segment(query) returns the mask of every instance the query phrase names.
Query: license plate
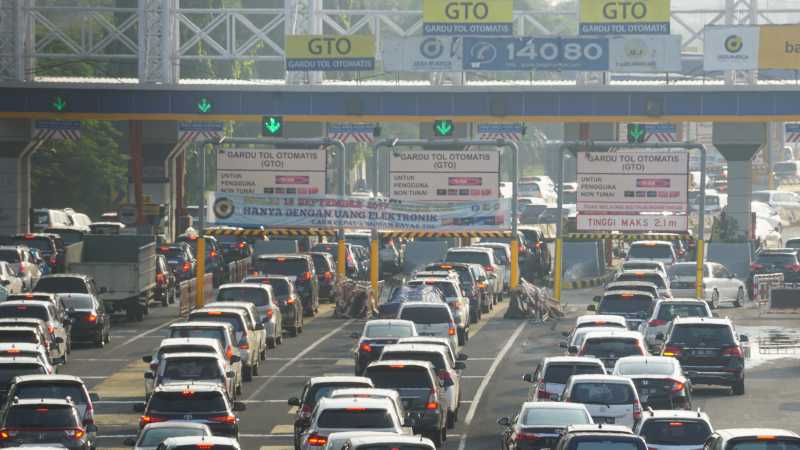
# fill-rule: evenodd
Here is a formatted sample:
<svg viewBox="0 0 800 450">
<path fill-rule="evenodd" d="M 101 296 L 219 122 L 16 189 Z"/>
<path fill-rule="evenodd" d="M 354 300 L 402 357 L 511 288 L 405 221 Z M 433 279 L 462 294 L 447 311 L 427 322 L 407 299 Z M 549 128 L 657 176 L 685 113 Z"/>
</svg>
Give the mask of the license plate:
<svg viewBox="0 0 800 450">
<path fill-rule="evenodd" d="M 712 350 L 697 350 L 693 351 L 693 353 L 694 356 L 712 356 L 714 355 L 714 351 Z"/>
<path fill-rule="evenodd" d="M 614 424 L 616 420 L 612 417 L 593 417 L 594 422 L 597 423 Z"/>
<path fill-rule="evenodd" d="M 436 334 L 437 333 L 425 332 L 420 332 L 419 335 L 424 336 L 435 336 Z"/>
</svg>

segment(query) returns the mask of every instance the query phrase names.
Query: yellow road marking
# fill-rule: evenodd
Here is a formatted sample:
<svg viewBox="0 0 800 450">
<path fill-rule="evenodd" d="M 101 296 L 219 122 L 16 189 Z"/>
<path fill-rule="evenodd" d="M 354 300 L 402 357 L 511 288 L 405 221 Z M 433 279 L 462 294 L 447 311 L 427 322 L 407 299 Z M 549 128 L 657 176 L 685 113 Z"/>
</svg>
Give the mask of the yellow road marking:
<svg viewBox="0 0 800 450">
<path fill-rule="evenodd" d="M 143 374 L 148 369 L 148 365 L 141 361 L 137 361 L 130 364 L 121 370 L 112 375 L 93 389 L 93 391 L 99 394 L 102 399 L 107 400 L 123 398 L 131 398 L 144 399 L 144 381 Z"/>
<path fill-rule="evenodd" d="M 354 366 L 354 360 L 350 359 L 338 359 L 335 363 L 336 366 Z"/>
<path fill-rule="evenodd" d="M 290 415 L 294 415 L 297 413 L 298 409 L 298 407 L 297 406 L 293 406 L 289 408 L 288 413 Z"/>
<path fill-rule="evenodd" d="M 277 425 L 272 428 L 271 433 L 272 434 L 292 434 L 294 433 L 294 429 L 292 425 Z"/>
<path fill-rule="evenodd" d="M 125 427 L 138 426 L 139 417 L 133 413 L 130 414 L 120 413 L 114 414 L 94 414 L 95 420 L 99 428 L 106 427 Z"/>
</svg>

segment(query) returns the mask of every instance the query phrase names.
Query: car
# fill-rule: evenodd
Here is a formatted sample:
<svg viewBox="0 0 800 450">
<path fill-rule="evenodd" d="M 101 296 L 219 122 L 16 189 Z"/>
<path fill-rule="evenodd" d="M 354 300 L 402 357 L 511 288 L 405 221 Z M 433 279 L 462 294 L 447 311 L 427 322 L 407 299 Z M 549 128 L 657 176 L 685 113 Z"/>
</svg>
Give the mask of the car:
<svg viewBox="0 0 800 450">
<path fill-rule="evenodd" d="M 664 267 L 668 269 L 673 264 L 677 262 L 678 258 L 673 246 L 669 241 L 636 241 L 631 244 L 626 256 L 626 260 L 638 259 L 641 260 L 652 260 L 663 263 Z"/>
<path fill-rule="evenodd" d="M 384 347 L 380 360 L 417 360 L 431 362 L 439 378 L 443 383 L 449 406 L 447 421 L 448 428 L 453 428 L 458 420 L 462 395 L 461 371 L 467 367 L 463 361 L 457 361 L 452 358 L 452 352 L 440 346 L 421 344 L 394 344 Z"/>
<path fill-rule="evenodd" d="M 57 297 L 66 310 L 66 316 L 70 321 L 70 341 L 83 342 L 90 342 L 99 348 L 110 342 L 111 316 L 105 308 L 104 304 L 95 297 L 89 294 L 62 294 Z"/>
<path fill-rule="evenodd" d="M 648 445 L 648 449 L 657 450 L 692 450 L 701 448 L 713 433 L 713 428 L 709 416 L 704 412 L 700 411 L 672 410 L 659 410 L 655 411 L 651 409 L 644 413 L 641 421 L 637 423 L 633 430 L 636 434 L 644 438 Z"/>
<path fill-rule="evenodd" d="M 692 389 L 691 381 L 685 376 L 679 362 L 673 358 L 660 356 L 651 356 L 632 356 L 620 358 L 614 368 L 613 375 L 622 376 L 632 379 L 636 387 L 641 403 L 644 408 L 650 407 L 654 409 L 691 409 L 692 403 L 691 393 Z"/>
<path fill-rule="evenodd" d="M 407 320 L 414 323 L 418 335 L 423 336 L 442 337 L 450 340 L 451 347 L 455 353 L 458 347 L 457 330 L 457 325 L 454 319 L 451 311 L 447 304 L 441 303 L 407 302 L 402 304 L 398 313 L 398 318 L 402 320 Z"/>
<path fill-rule="evenodd" d="M 0 285 L 10 294 L 16 294 L 21 293 L 24 289 L 24 280 L 17 273 L 10 263 L 4 261 L 0 261 Z"/>
<path fill-rule="evenodd" d="M 406 418 L 407 414 L 403 405 L 402 399 L 396 390 L 388 389 L 366 388 L 344 388 L 333 390 L 326 398 L 364 398 L 385 399 L 389 399 L 395 407 L 398 417 Z"/>
<path fill-rule="evenodd" d="M 561 401 L 579 403 L 584 404 L 591 415 L 594 423 L 601 424 L 624 425 L 630 429 L 641 419 L 642 407 L 633 381 L 625 377 L 608 375 L 595 375 L 574 375 L 567 382 Z"/>
<path fill-rule="evenodd" d="M 603 326 L 588 326 L 573 330 L 565 341 L 560 342 L 560 347 L 565 349 L 565 356 L 573 356 L 577 355 L 581 348 L 586 336 L 593 332 L 603 332 L 612 329 L 617 329 Z"/>
<path fill-rule="evenodd" d="M 313 258 L 306 254 L 288 254 L 286 255 L 259 255 L 253 266 L 253 270 L 264 275 L 279 275 L 289 277 L 293 281 L 295 289 L 302 303 L 305 316 L 315 316 L 319 308 L 318 283 Z"/>
<path fill-rule="evenodd" d="M 15 377 L 26 375 L 49 375 L 54 373 L 53 367 L 42 361 L 37 357 L 21 357 L 12 356 L 8 357 L 0 357 L 0 404 L 6 401 L 8 392 L 13 382 Z"/>
<path fill-rule="evenodd" d="M 718 308 L 721 302 L 732 302 L 737 306 L 743 305 L 746 293 L 745 284 L 737 278 L 736 274 L 731 274 L 724 265 L 713 262 L 706 262 L 703 266 L 703 278 L 702 299 L 711 305 L 713 309 Z M 696 262 L 684 262 L 673 265 L 670 270 L 670 285 L 674 296 L 696 298 L 696 284 L 697 266 Z"/>
<path fill-rule="evenodd" d="M 429 264 L 425 267 L 424 271 L 439 271 L 443 270 L 455 272 L 458 276 L 460 284 L 465 296 L 469 297 L 470 307 L 471 323 L 477 323 L 480 319 L 483 313 L 487 313 L 492 309 L 493 305 L 485 273 L 480 265 L 476 264 L 460 263 L 452 263 L 438 262 Z"/>
<path fill-rule="evenodd" d="M 387 437 L 391 438 L 404 436 L 408 437 L 407 435 L 390 432 L 379 432 L 366 430 L 368 431 L 343 431 L 330 433 L 327 437 L 327 442 L 325 445 L 325 450 L 340 450 L 343 448 L 349 448 L 347 442 L 354 438 L 365 437 L 375 438 L 378 437 Z"/>
<path fill-rule="evenodd" d="M 648 318 L 657 299 L 651 294 L 646 292 L 636 291 L 611 291 L 604 294 L 600 299 L 597 305 L 592 304 L 587 307 L 587 310 L 596 312 L 603 315 L 618 315 L 625 318 L 629 329 L 633 330 L 637 330 L 642 322 Z"/>
<path fill-rule="evenodd" d="M 65 364 L 67 360 L 67 356 L 71 347 L 70 340 L 71 328 L 71 320 L 66 319 L 60 315 L 53 304 L 45 301 L 18 301 L 8 301 L 0 303 L 0 317 L 7 319 L 19 318 L 22 319 L 37 319 L 44 322 L 49 336 L 51 345 L 50 350 L 54 360 Z"/>
<path fill-rule="evenodd" d="M 648 354 L 645 348 L 644 339 L 640 332 L 632 331 L 617 331 L 609 329 L 602 331 L 595 331 L 587 333 L 579 350 L 578 356 L 593 356 L 601 360 L 608 371 L 612 371 L 618 359 L 627 356 L 643 356 Z"/>
<path fill-rule="evenodd" d="M 365 275 L 363 274 L 361 265 L 358 262 L 353 252 L 353 245 L 345 242 L 345 273 L 348 278 L 359 279 L 364 279 Z M 319 243 L 310 248 L 310 252 L 320 252 L 329 254 L 333 258 L 334 263 L 338 264 L 338 243 Z"/>
<path fill-rule="evenodd" d="M 800 283 L 800 262 L 797 249 L 763 249 L 757 253 L 755 260 L 751 266 L 751 275 L 763 274 L 778 273 L 783 274 L 785 283 Z"/>
<path fill-rule="evenodd" d="M 35 231 L 41 231 L 52 226 L 68 226 L 72 225 L 72 221 L 69 216 L 64 210 L 58 209 L 37 208 L 31 211 L 30 216 L 31 229 Z"/>
<path fill-rule="evenodd" d="M 436 287 L 442 292 L 445 297 L 446 303 L 450 310 L 457 327 L 458 345 L 464 345 L 469 341 L 470 321 L 470 303 L 469 299 L 465 297 L 459 283 L 457 275 L 453 274 L 447 276 L 450 278 L 416 278 L 406 283 L 410 287 L 418 286 L 423 284 Z"/>
<path fill-rule="evenodd" d="M 435 286 L 422 284 L 413 286 L 403 285 L 392 289 L 386 301 L 378 305 L 378 316 L 382 319 L 392 319 L 397 317 L 401 305 L 406 302 L 416 302 L 447 303 L 444 294 Z"/>
<path fill-rule="evenodd" d="M 36 358 L 49 366 L 51 362 L 48 349 L 43 345 L 25 342 L 4 342 L 0 344 L 0 357 L 31 357 Z"/>
<path fill-rule="evenodd" d="M 238 440 L 234 438 L 213 435 L 211 436 L 188 436 L 167 438 L 158 448 L 158 450 L 192 450 L 196 449 L 211 450 L 242 450 Z"/>
<path fill-rule="evenodd" d="M 94 222 L 89 225 L 91 235 L 92 234 L 115 235 L 121 234 L 119 233 L 126 228 L 126 225 L 121 222 L 115 221 L 102 221 L 98 222 Z"/>
<path fill-rule="evenodd" d="M 239 419 L 235 413 L 247 409 L 243 403 L 230 401 L 223 386 L 216 384 L 191 382 L 184 384 L 169 384 L 157 386 L 147 402 L 134 404 L 134 411 L 142 413 L 139 422 L 139 430 L 148 424 L 173 420 L 188 421 L 207 425 L 214 435 L 218 435 L 237 438 L 239 433 Z"/>
<path fill-rule="evenodd" d="M 64 307 L 64 303 L 60 297 L 72 295 L 74 294 L 57 294 L 37 292 L 28 292 L 20 294 L 12 294 L 7 297 L 6 301 L 26 301 L 30 300 L 47 302 L 54 306 L 58 313 L 62 314 L 66 314 L 66 308 Z"/>
<path fill-rule="evenodd" d="M 28 399 L 33 400 L 37 399 L 54 398 L 62 399 L 69 398 L 76 410 L 82 426 L 95 425 L 94 402 L 101 400 L 97 394 L 89 392 L 84 383 L 79 377 L 61 374 L 47 374 L 45 375 L 22 375 L 14 378 L 10 387 L 8 398 L 13 399 Z M 95 432 L 88 431 L 92 440 L 96 439 Z"/>
<path fill-rule="evenodd" d="M 221 322 L 213 322 L 194 321 L 190 322 L 181 322 L 171 324 L 168 329 L 168 338 L 211 338 L 217 340 L 224 352 L 226 358 L 231 365 L 240 365 L 234 369 L 241 373 L 242 360 L 234 326 L 229 323 Z"/>
<path fill-rule="evenodd" d="M 175 275 L 177 282 L 185 281 L 196 277 L 196 266 L 197 262 L 189 245 L 184 243 L 177 243 L 170 245 L 162 245 L 158 247 L 158 253 L 164 256 L 170 269 Z"/>
<path fill-rule="evenodd" d="M 649 259 L 629 259 L 622 262 L 618 273 L 625 272 L 646 270 L 647 271 L 656 271 L 661 273 L 666 279 L 668 276 L 667 270 L 663 262 Z"/>
<path fill-rule="evenodd" d="M 364 450 L 383 449 L 388 448 L 392 449 L 417 450 L 433 450 L 437 448 L 432 440 L 423 437 L 399 435 L 388 436 L 384 434 L 374 434 L 374 435 L 354 437 L 349 438 L 345 443 L 342 448 L 348 450 Z"/>
<path fill-rule="evenodd" d="M 663 299 L 657 301 L 653 309 L 653 313 L 649 319 L 641 323 L 639 330 L 645 337 L 646 343 L 650 349 L 658 349 L 661 343 L 656 339 L 659 333 L 665 333 L 674 318 L 679 317 L 712 317 L 712 313 L 708 304 L 704 301 L 692 299 Z"/>
<path fill-rule="evenodd" d="M 511 417 L 503 417 L 498 419 L 497 423 L 504 427 L 501 438 L 501 449 L 506 450 L 550 449 L 555 447 L 562 434 L 568 426 L 593 423 L 591 416 L 585 405 L 575 403 L 542 401 L 544 402 L 527 402 L 523 403 L 518 413 Z"/>
<path fill-rule="evenodd" d="M 300 302 L 294 288 L 294 283 L 289 277 L 281 276 L 262 276 L 256 275 L 247 277 L 241 282 L 255 284 L 268 284 L 272 289 L 273 299 L 278 305 L 281 311 L 281 324 L 284 330 L 288 332 L 290 337 L 295 337 L 303 331 L 304 319 L 302 302 Z"/>
<path fill-rule="evenodd" d="M 651 282 L 643 281 L 615 281 L 609 283 L 604 286 L 604 293 L 607 293 L 617 291 L 636 291 L 649 293 L 656 298 L 661 298 L 657 285 Z M 599 302 L 602 297 L 597 295 L 594 299 L 595 302 Z"/>
<path fill-rule="evenodd" d="M 743 342 L 749 342 L 746 335 L 737 335 L 732 322 L 726 318 L 713 318 L 693 317 L 691 318 L 675 318 L 666 333 L 659 337 L 663 341 L 661 355 L 676 358 L 693 384 L 704 384 L 730 386 L 734 395 L 745 395 L 745 371 Z"/>
<path fill-rule="evenodd" d="M 209 273 L 213 274 L 213 282 L 215 288 L 223 283 L 226 270 L 226 265 L 217 241 L 215 237 L 206 235 L 203 238 L 205 242 L 205 273 Z M 182 234 L 176 238 L 176 243 L 185 243 L 190 247 L 193 255 L 198 255 L 197 248 L 197 242 L 200 237 L 196 234 Z"/>
<path fill-rule="evenodd" d="M 18 277 L 22 279 L 23 290 L 31 290 L 41 276 L 41 271 L 39 266 L 35 261 L 28 248 L 29 247 L 17 245 L 18 246 L 0 246 L 0 261 L 4 261 L 15 266 L 15 271 Z"/>
<path fill-rule="evenodd" d="M 495 260 L 499 266 L 503 266 L 503 288 L 505 293 L 508 294 L 510 283 L 511 261 L 511 255 L 510 244 L 506 243 L 482 241 L 473 245 L 477 247 L 483 247 L 492 249 L 495 255 Z"/>
<path fill-rule="evenodd" d="M 225 233 L 214 234 L 223 257 L 224 263 L 228 263 L 252 257 L 253 249 L 246 237 L 238 235 L 234 233 L 227 234 Z M 212 227 L 206 229 L 209 230 L 243 231 L 243 228 L 224 227 Z"/>
<path fill-rule="evenodd" d="M 139 431 L 138 435 L 134 438 L 129 437 L 125 439 L 124 444 L 137 450 L 157 450 L 160 444 L 169 438 L 197 436 L 201 436 L 207 438 L 212 436 L 211 432 L 207 425 L 203 424 L 183 421 L 167 421 L 148 424 Z"/>
<path fill-rule="evenodd" d="M 583 315 L 576 318 L 575 324 L 573 331 L 581 328 L 590 327 L 607 327 L 612 328 L 627 329 L 627 323 L 624 317 L 615 315 L 591 314 L 593 315 Z M 564 337 L 569 336 L 570 333 L 564 333 Z"/>
<path fill-rule="evenodd" d="M 264 283 L 255 284 L 249 283 L 230 283 L 221 285 L 218 289 L 215 302 L 211 305 L 224 306 L 231 304 L 244 302 L 251 303 L 255 308 L 259 319 L 264 326 L 266 344 L 268 348 L 274 348 L 282 342 L 282 333 L 283 327 L 282 312 L 275 299 L 271 285 Z"/>
<path fill-rule="evenodd" d="M 606 375 L 606 369 L 601 360 L 592 357 L 559 356 L 557 357 L 548 357 L 543 359 L 532 374 L 525 374 L 522 379 L 532 384 L 529 390 L 528 401 L 539 401 L 558 400 L 563 392 L 569 378 L 574 375 L 595 374 Z"/>
<path fill-rule="evenodd" d="M 655 284 L 658 290 L 658 296 L 662 298 L 668 298 L 672 297 L 669 280 L 659 271 L 632 271 L 630 272 L 622 272 L 617 274 L 614 279 L 615 282 L 632 282 L 641 281 Z"/>
<path fill-rule="evenodd" d="M 361 375 L 365 369 L 370 363 L 379 359 L 385 346 L 396 343 L 401 338 L 417 336 L 417 332 L 415 324 L 411 321 L 394 319 L 380 319 L 367 321 L 361 333 L 354 332 L 351 336 L 353 339 L 357 339 L 356 347 L 353 351 L 355 366 L 355 375 Z"/>
<path fill-rule="evenodd" d="M 452 248 L 447 251 L 444 261 L 449 263 L 454 262 L 477 264 L 481 265 L 486 273 L 489 283 L 493 289 L 493 304 L 501 300 L 505 278 L 503 266 L 498 263 L 495 258 L 495 254 L 493 250 L 485 247 L 461 247 L 459 248 Z"/>
<path fill-rule="evenodd" d="M 708 450 L 715 449 L 735 450 L 780 448 L 790 450 L 800 448 L 800 435 L 792 431 L 772 428 L 734 428 L 730 429 L 723 429 L 717 430 L 707 439 L 703 448 Z"/>
<path fill-rule="evenodd" d="M 93 437 L 97 430 L 96 425 L 92 423 L 84 425 L 77 411 L 73 402 L 68 399 L 12 399 L 2 413 L 0 417 L 0 447 L 16 447 L 24 444 L 55 444 L 71 450 L 79 450 L 94 449 L 96 445 Z"/>
<path fill-rule="evenodd" d="M 175 274 L 168 264 L 165 255 L 159 254 L 156 258 L 156 277 L 155 300 L 163 306 L 175 303 L 175 300 L 179 293 L 178 283 Z"/>
<path fill-rule="evenodd" d="M 416 418 L 413 425 L 413 434 L 420 434 L 434 442 L 437 447 L 441 447 L 443 443 L 447 438 L 447 414 L 450 409 L 447 396 L 442 383 L 436 374 L 435 367 L 428 361 L 411 361 L 393 360 L 391 361 L 377 361 L 370 364 L 365 371 L 365 376 L 371 379 L 376 388 L 391 389 L 397 390 L 403 399 L 406 410 L 411 413 L 415 413 Z"/>
<path fill-rule="evenodd" d="M 335 287 L 337 283 L 337 271 L 336 264 L 331 254 L 324 252 L 309 252 L 308 254 L 312 257 L 317 277 L 320 301 L 335 302 Z"/>
<path fill-rule="evenodd" d="M 76 293 L 91 294 L 99 298 L 99 293 L 94 280 L 91 276 L 80 274 L 52 274 L 42 276 L 38 281 L 32 291 L 36 292 L 51 293 L 55 294 Z"/>
<path fill-rule="evenodd" d="M 153 355 L 146 355 L 142 357 L 142 361 L 149 364 L 149 371 L 155 376 L 151 377 L 145 377 L 145 389 L 146 395 L 153 390 L 153 381 L 160 365 L 160 359 L 164 356 L 169 354 L 184 353 L 199 353 L 215 355 L 223 361 L 224 370 L 225 374 L 232 370 L 234 374 L 232 381 L 233 387 L 229 390 L 234 393 L 234 397 L 238 396 L 241 392 L 242 374 L 242 366 L 240 357 L 237 355 L 232 355 L 229 359 L 224 351 L 222 346 L 218 340 L 213 338 L 190 337 L 188 338 L 167 338 L 163 339 Z"/>
<path fill-rule="evenodd" d="M 397 344 L 416 344 L 433 345 L 441 347 L 447 350 L 450 354 L 453 361 L 468 361 L 468 355 L 461 353 L 455 353 L 450 345 L 450 341 L 446 338 L 425 336 L 414 336 L 398 339 Z"/>
<path fill-rule="evenodd" d="M 252 381 L 252 377 L 258 374 L 258 370 L 260 363 L 259 351 L 260 345 L 257 335 L 251 331 L 252 323 L 244 311 L 232 309 L 204 309 L 190 312 L 188 322 L 196 321 L 203 322 L 221 322 L 233 325 L 235 333 L 236 344 L 238 347 L 243 366 L 242 369 L 242 375 L 243 381 Z M 263 325 L 261 327 L 263 331 Z"/>
<path fill-rule="evenodd" d="M 63 272 L 65 263 L 64 259 L 63 242 L 58 235 L 50 233 L 23 233 L 8 237 L 0 238 L 0 244 L 4 245 L 21 246 L 26 246 L 40 258 L 45 263 L 40 266 L 43 274 L 47 274 Z"/>
<path fill-rule="evenodd" d="M 199 383 L 218 384 L 224 388 L 229 399 L 235 400 L 237 396 L 236 373 L 224 362 L 224 356 L 215 353 L 205 352 L 177 352 L 175 353 L 160 353 L 158 360 L 158 367 L 154 370 L 144 372 L 145 384 L 145 397 L 149 398 L 157 387 L 164 385 L 173 384 Z"/>
<path fill-rule="evenodd" d="M 328 396 L 334 391 L 338 389 L 353 388 L 373 388 L 374 384 L 369 378 L 354 376 L 325 376 L 323 377 L 312 377 L 307 380 L 299 397 L 293 397 L 288 399 L 288 405 L 292 407 L 296 407 L 295 417 L 293 427 L 294 446 L 296 450 L 299 450 L 301 446 L 301 437 L 310 424 L 311 416 L 319 400 Z"/>
<path fill-rule="evenodd" d="M 568 427 L 553 450 L 590 449 L 600 447 L 612 449 L 639 450 L 648 450 L 647 445 L 643 438 L 632 433 L 631 429 L 625 426 L 596 424 L 598 425 L 575 425 Z"/>
<path fill-rule="evenodd" d="M 312 414 L 310 425 L 305 431 L 301 439 L 302 443 L 301 448 L 307 450 L 317 449 L 326 445 L 328 440 L 328 435 L 335 432 L 373 430 L 377 432 L 388 432 L 400 434 L 412 434 L 405 427 L 407 419 L 399 417 L 393 401 L 386 398 L 375 398 L 345 397 L 343 398 L 323 398 L 319 400 Z"/>
<path fill-rule="evenodd" d="M 0 343 L 20 344 L 25 343 L 40 346 L 48 349 L 48 359 L 52 365 L 52 355 L 49 350 L 49 339 L 37 326 L 17 326 L 13 324 L 5 324 L 0 323 Z"/>
</svg>

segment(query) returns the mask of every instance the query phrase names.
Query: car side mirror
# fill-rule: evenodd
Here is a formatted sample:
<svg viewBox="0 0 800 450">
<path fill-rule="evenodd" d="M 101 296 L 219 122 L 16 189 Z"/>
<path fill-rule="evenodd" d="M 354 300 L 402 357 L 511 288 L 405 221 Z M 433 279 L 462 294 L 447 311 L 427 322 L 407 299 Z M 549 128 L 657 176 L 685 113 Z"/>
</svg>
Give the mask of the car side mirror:
<svg viewBox="0 0 800 450">
<path fill-rule="evenodd" d="M 99 394 L 92 392 L 90 394 L 89 392 L 89 397 L 92 402 L 100 401 L 100 397 Z"/>
<path fill-rule="evenodd" d="M 133 403 L 133 408 L 134 412 L 141 413 L 145 411 L 145 406 L 146 406 L 144 402 Z"/>
<path fill-rule="evenodd" d="M 587 311 L 595 312 L 597 310 L 596 305 L 592 304 L 587 306 Z"/>
<path fill-rule="evenodd" d="M 509 417 L 502 417 L 497 420 L 497 422 L 498 424 L 505 427 L 509 427 L 511 425 L 511 421 Z"/>
<path fill-rule="evenodd" d="M 131 447 L 135 446 L 136 442 L 135 438 L 129 438 L 131 437 L 127 438 L 123 441 L 123 445 Z"/>
<path fill-rule="evenodd" d="M 144 363 L 151 363 L 152 361 L 152 355 L 146 355 L 141 358 Z"/>
<path fill-rule="evenodd" d="M 98 431 L 98 427 L 93 423 L 88 423 L 90 424 L 86 424 L 85 427 L 86 431 L 90 433 L 95 433 Z"/>
<path fill-rule="evenodd" d="M 469 356 L 463 353 L 458 353 L 458 354 L 456 357 L 457 361 L 467 361 Z"/>
<path fill-rule="evenodd" d="M 455 369 L 458 370 L 463 370 L 466 368 L 466 364 L 462 361 L 457 361 L 454 366 Z"/>
<path fill-rule="evenodd" d="M 361 334 L 356 332 L 354 332 L 349 336 L 353 339 L 359 339 L 361 336 Z"/>
<path fill-rule="evenodd" d="M 527 373 L 523 375 L 522 380 L 527 382 L 530 383 L 534 383 L 534 380 L 532 374 Z"/>
<path fill-rule="evenodd" d="M 574 346 L 569 346 L 568 349 L 567 348 L 569 354 L 577 354 L 579 351 L 578 347 L 573 345 Z"/>
<path fill-rule="evenodd" d="M 241 362 L 241 357 L 238 355 L 232 355 L 230 359 L 230 362 L 233 363 Z"/>
<path fill-rule="evenodd" d="M 155 375 L 153 372 L 149 372 L 149 371 L 144 373 L 144 378 L 147 379 L 151 379 L 149 380 L 155 379 Z"/>
<path fill-rule="evenodd" d="M 743 342 L 749 342 L 749 337 L 746 335 L 741 335 L 740 337 L 740 341 Z"/>
<path fill-rule="evenodd" d="M 226 373 L 226 377 L 229 378 L 233 378 L 235 376 L 235 372 L 233 371 L 227 371 Z"/>
<path fill-rule="evenodd" d="M 663 333 L 657 333 L 655 338 L 657 339 L 655 340 L 663 341 L 665 336 L 664 335 Z"/>
<path fill-rule="evenodd" d="M 566 341 L 562 341 L 559 343 L 559 347 L 563 349 L 567 349 L 568 347 L 568 343 Z"/>
<path fill-rule="evenodd" d="M 245 403 L 241 402 L 234 402 L 233 405 L 233 410 L 237 412 L 246 411 L 247 408 Z"/>
<path fill-rule="evenodd" d="M 599 303 L 602 299 L 602 297 L 600 296 L 594 296 L 592 301 L 595 303 Z"/>
<path fill-rule="evenodd" d="M 289 406 L 297 406 L 297 407 L 301 406 L 300 400 L 296 397 L 291 397 L 293 398 L 289 398 L 287 402 Z"/>
</svg>

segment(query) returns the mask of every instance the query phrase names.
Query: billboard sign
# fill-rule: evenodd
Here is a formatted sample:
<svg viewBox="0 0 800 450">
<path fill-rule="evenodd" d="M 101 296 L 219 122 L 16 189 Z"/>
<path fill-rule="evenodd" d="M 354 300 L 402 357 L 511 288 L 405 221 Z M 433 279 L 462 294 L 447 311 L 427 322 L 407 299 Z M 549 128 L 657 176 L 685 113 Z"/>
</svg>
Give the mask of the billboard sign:
<svg viewBox="0 0 800 450">
<path fill-rule="evenodd" d="M 652 34 L 670 34 L 670 0 L 579 0 L 579 34 L 586 35 Z"/>
<path fill-rule="evenodd" d="M 753 70 L 758 68 L 759 36 L 759 26 L 710 26 L 704 28 L 704 56 L 703 67 L 705 71 L 744 70 Z"/>
<path fill-rule="evenodd" d="M 463 58 L 464 70 L 471 71 L 485 70 L 490 71 L 574 70 L 579 71 L 599 71 L 608 70 L 609 64 L 608 38 L 528 37 L 519 38 L 513 37 L 483 38 L 464 37 Z"/>
<path fill-rule="evenodd" d="M 451 202 L 480 201 L 499 198 L 500 152 L 495 150 L 450 151 L 446 150 L 403 150 L 392 153 L 390 161 L 390 188 L 389 197 L 393 199 L 433 202 Z"/>
<path fill-rule="evenodd" d="M 286 71 L 369 71 L 374 69 L 375 57 L 375 37 L 371 35 L 351 35 L 347 36 L 335 35 L 287 35 L 286 40 Z"/>
<path fill-rule="evenodd" d="M 428 35 L 511 35 L 513 30 L 513 0 L 482 0 L 473 1 L 451 0 L 423 0 L 423 34 Z"/>
<path fill-rule="evenodd" d="M 800 25 L 766 25 L 760 27 L 760 32 L 758 44 L 758 69 L 789 69 L 796 70 L 800 69 Z"/>
<path fill-rule="evenodd" d="M 388 37 L 383 40 L 382 53 L 383 69 L 389 72 L 405 72 L 462 71 L 462 37 L 453 36 L 426 36 L 422 37 L 412 37 L 402 38 Z"/>
<path fill-rule="evenodd" d="M 327 154 L 325 150 L 267 149 L 226 149 L 218 154 L 217 167 L 217 189 L 223 193 L 256 194 L 320 195 L 326 193 Z"/>
<path fill-rule="evenodd" d="M 681 62 L 681 37 L 677 35 L 660 35 L 650 36 L 642 35 L 640 36 L 614 36 L 609 39 L 609 70 L 618 73 L 633 72 L 637 73 L 650 72 L 680 72 L 682 67 Z"/>
</svg>

